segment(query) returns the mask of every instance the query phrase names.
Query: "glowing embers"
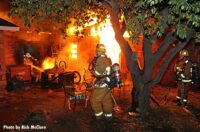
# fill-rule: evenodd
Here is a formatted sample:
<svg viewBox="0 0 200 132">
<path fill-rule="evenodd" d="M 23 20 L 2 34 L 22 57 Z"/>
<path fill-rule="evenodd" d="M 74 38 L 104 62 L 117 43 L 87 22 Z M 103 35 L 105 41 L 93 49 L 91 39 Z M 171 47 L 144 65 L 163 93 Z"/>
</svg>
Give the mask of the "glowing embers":
<svg viewBox="0 0 200 132">
<path fill-rule="evenodd" d="M 77 44 L 72 44 L 71 47 L 71 58 L 76 59 L 77 59 Z"/>
<path fill-rule="evenodd" d="M 44 70 L 50 69 L 54 68 L 55 64 L 55 58 L 52 58 L 49 57 L 45 58 L 45 60 L 43 62 L 42 66 Z"/>
</svg>

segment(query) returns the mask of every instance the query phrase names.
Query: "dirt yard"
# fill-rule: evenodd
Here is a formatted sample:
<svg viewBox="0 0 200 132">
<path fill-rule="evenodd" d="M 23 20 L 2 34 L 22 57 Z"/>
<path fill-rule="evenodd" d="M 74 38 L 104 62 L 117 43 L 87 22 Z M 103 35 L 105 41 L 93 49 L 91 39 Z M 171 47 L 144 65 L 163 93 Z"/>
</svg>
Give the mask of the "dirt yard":
<svg viewBox="0 0 200 132">
<path fill-rule="evenodd" d="M 153 108 L 154 112 L 145 119 L 138 116 L 129 116 L 128 111 L 130 106 L 131 96 L 130 86 L 127 86 L 126 89 L 122 89 L 120 95 L 118 90 L 114 90 L 114 95 L 120 109 L 116 110 L 113 110 L 114 118 L 112 122 L 102 121 L 95 121 L 93 115 L 90 105 L 84 108 L 84 101 L 78 101 L 74 110 L 68 110 L 64 105 L 64 94 L 62 89 L 44 90 L 36 86 L 32 86 L 31 87 L 27 87 L 18 90 L 12 91 L 0 97 L 0 119 L 1 131 L 11 131 L 11 132 L 19 130 L 20 131 L 35 131 L 62 132 L 129 132 L 196 132 L 200 132 L 200 91 L 194 90 L 191 91 L 189 97 L 189 104 L 188 109 L 184 109 L 176 105 L 173 101 L 176 95 L 176 89 L 171 87 L 165 87 L 157 86 L 153 88 L 152 93 L 156 100 L 159 102 L 160 106 L 158 106 L 153 102 L 151 100 L 151 105 Z M 73 102 L 71 107 L 74 108 Z"/>
</svg>

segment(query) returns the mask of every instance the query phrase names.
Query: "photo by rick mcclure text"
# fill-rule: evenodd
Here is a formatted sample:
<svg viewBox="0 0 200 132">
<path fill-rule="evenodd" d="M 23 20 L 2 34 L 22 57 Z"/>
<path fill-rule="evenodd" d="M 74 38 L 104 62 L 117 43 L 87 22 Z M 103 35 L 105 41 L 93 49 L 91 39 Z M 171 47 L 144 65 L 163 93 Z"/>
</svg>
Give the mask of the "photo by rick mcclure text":
<svg viewBox="0 0 200 132">
<path fill-rule="evenodd" d="M 46 126 L 36 125 L 3 125 L 3 130 L 45 130 L 46 128 Z"/>
</svg>

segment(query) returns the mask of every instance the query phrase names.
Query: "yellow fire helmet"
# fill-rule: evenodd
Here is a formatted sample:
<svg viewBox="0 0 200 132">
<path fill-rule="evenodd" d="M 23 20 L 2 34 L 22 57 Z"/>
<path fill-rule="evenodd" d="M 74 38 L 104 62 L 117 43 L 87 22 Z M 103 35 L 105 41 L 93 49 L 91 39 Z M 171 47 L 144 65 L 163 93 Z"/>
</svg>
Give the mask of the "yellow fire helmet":
<svg viewBox="0 0 200 132">
<path fill-rule="evenodd" d="M 96 48 L 96 52 L 97 51 L 105 53 L 106 51 L 105 45 L 103 44 L 97 44 Z"/>
<path fill-rule="evenodd" d="M 185 50 L 181 50 L 180 52 L 180 56 L 184 57 L 185 56 L 189 56 L 189 55 L 188 51 L 184 49 Z"/>
<path fill-rule="evenodd" d="M 31 57 L 30 53 L 27 52 L 25 55 L 27 57 Z"/>
</svg>

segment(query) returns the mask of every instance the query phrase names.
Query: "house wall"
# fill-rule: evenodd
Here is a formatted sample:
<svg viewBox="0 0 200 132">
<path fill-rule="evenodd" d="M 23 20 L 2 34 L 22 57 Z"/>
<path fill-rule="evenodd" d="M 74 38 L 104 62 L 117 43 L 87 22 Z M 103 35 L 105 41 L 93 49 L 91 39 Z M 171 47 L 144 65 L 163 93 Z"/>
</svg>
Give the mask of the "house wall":
<svg viewBox="0 0 200 132">
<path fill-rule="evenodd" d="M 39 67 L 46 57 L 51 56 L 51 45 L 59 45 L 61 48 L 60 52 L 63 52 L 63 49 L 67 49 L 69 50 L 64 50 L 64 54 L 69 57 L 70 55 L 70 48 L 71 44 L 77 44 L 78 48 L 77 47 L 77 51 L 78 59 L 70 59 L 66 60 L 67 64 L 67 70 L 76 70 L 80 72 L 83 77 L 84 71 L 85 73 L 84 69 L 88 69 L 88 64 L 93 60 L 95 49 L 96 44 L 99 42 L 99 38 L 91 37 L 83 37 L 85 38 L 75 36 L 69 37 L 64 38 L 58 34 L 45 34 L 29 33 L 20 31 L 16 32 L 2 31 L 0 34 L 0 51 L 1 57 L 0 59 L 1 63 L 0 76 L 3 75 L 0 79 L 0 81 L 2 77 L 5 83 L 5 73 L 6 69 L 5 66 L 9 67 L 10 66 L 23 64 L 23 56 L 26 52 L 30 52 L 33 56 L 39 60 Z M 176 86 L 176 77 L 174 71 L 174 66 L 178 56 L 176 56 L 170 64 L 165 74 L 160 83 L 167 86 Z M 200 46 L 195 46 L 195 44 L 191 44 L 185 48 L 187 48 L 191 56 L 191 60 L 198 62 L 198 65 L 200 65 Z M 122 73 L 127 73 L 127 83 L 131 83 L 131 79 L 130 74 L 128 71 L 125 59 L 123 53 L 121 53 L 121 57 L 120 64 Z M 142 45 L 136 45 L 131 48 L 137 51 L 140 62 L 141 67 L 143 67 Z M 159 45 L 155 44 L 152 48 L 155 52 Z M 153 70 L 155 72 L 159 69 L 157 68 Z"/>
<path fill-rule="evenodd" d="M 4 51 L 3 38 L 3 34 L 1 30 L 0 32 L 0 95 L 5 92 L 6 80 L 6 69 L 4 55 Z"/>
<path fill-rule="evenodd" d="M 80 72 L 83 77 L 85 70 L 83 69 L 87 69 L 89 64 L 92 60 L 93 59 L 96 45 L 99 41 L 99 38 L 95 37 L 75 37 L 77 36 L 68 37 L 64 38 L 58 34 L 42 34 L 22 32 L 23 31 L 13 32 L 5 31 L 0 34 L 3 38 L 3 41 L 1 38 L 1 44 L 0 42 L 2 49 L 6 52 L 0 52 L 1 54 L 1 58 L 5 60 L 5 61 L 1 63 L 3 64 L 7 67 L 23 65 L 24 53 L 28 52 L 39 61 L 38 66 L 42 68 L 42 63 L 46 57 L 52 57 L 51 52 L 51 46 L 56 45 L 58 45 L 60 48 L 58 52 L 63 54 L 65 55 L 67 59 L 65 59 L 67 66 L 67 71 L 75 70 Z M 74 59 L 70 58 L 71 50 L 70 52 L 71 46 L 71 44 L 77 44 L 77 55 L 78 55 L 77 59 Z"/>
<path fill-rule="evenodd" d="M 161 85 L 168 86 L 176 87 L 177 85 L 176 79 L 176 75 L 174 71 L 174 67 L 176 62 L 179 57 L 179 54 L 177 54 L 170 63 L 165 72 L 163 77 L 160 82 Z M 187 49 L 190 55 L 191 60 L 197 63 L 199 68 L 200 68 L 200 44 L 196 44 L 194 40 L 191 40 L 189 44 L 184 48 Z M 140 37 L 138 43 L 140 44 L 131 44 L 131 42 L 129 42 L 132 48 L 132 50 L 137 52 L 137 56 L 139 60 L 138 63 L 141 68 L 145 67 L 144 66 L 143 50 L 142 45 L 143 42 L 142 37 Z M 158 71 L 160 66 L 165 59 L 163 55 L 157 63 L 155 68 L 154 66 L 153 73 L 152 71 L 153 76 L 151 77 L 154 77 Z M 153 53 L 156 52 L 160 45 L 163 40 L 162 38 L 158 39 L 153 45 L 152 43 L 152 51 Z M 123 71 L 128 72 L 128 70 L 126 64 L 125 59 L 122 53 L 122 61 L 121 59 L 123 65 L 122 66 Z M 199 84 L 196 84 L 192 86 L 194 88 L 198 88 L 199 90 Z M 130 74 L 130 72 L 128 76 L 130 82 L 131 79 Z M 173 46 L 172 46 L 168 49 L 173 48 Z M 166 55 L 168 52 L 165 53 L 165 54 Z"/>
<path fill-rule="evenodd" d="M 170 63 L 160 83 L 161 85 L 170 86 L 176 87 L 177 85 L 176 79 L 176 75 L 174 71 L 174 68 L 175 64 L 179 58 L 179 54 L 177 54 Z M 190 58 L 192 61 L 197 63 L 199 68 L 200 66 L 200 45 L 199 45 L 193 40 L 190 41 L 190 42 L 184 49 L 188 50 Z M 194 87 L 192 88 L 199 89 L 199 84 L 197 83 L 191 86 Z M 165 58 L 161 58 L 161 59 L 158 63 L 159 66 L 161 63 L 164 59 Z M 159 70 L 156 68 L 155 67 L 154 72 L 156 72 Z M 157 49 L 158 45 L 159 46 L 158 44 L 153 48 Z"/>
</svg>

